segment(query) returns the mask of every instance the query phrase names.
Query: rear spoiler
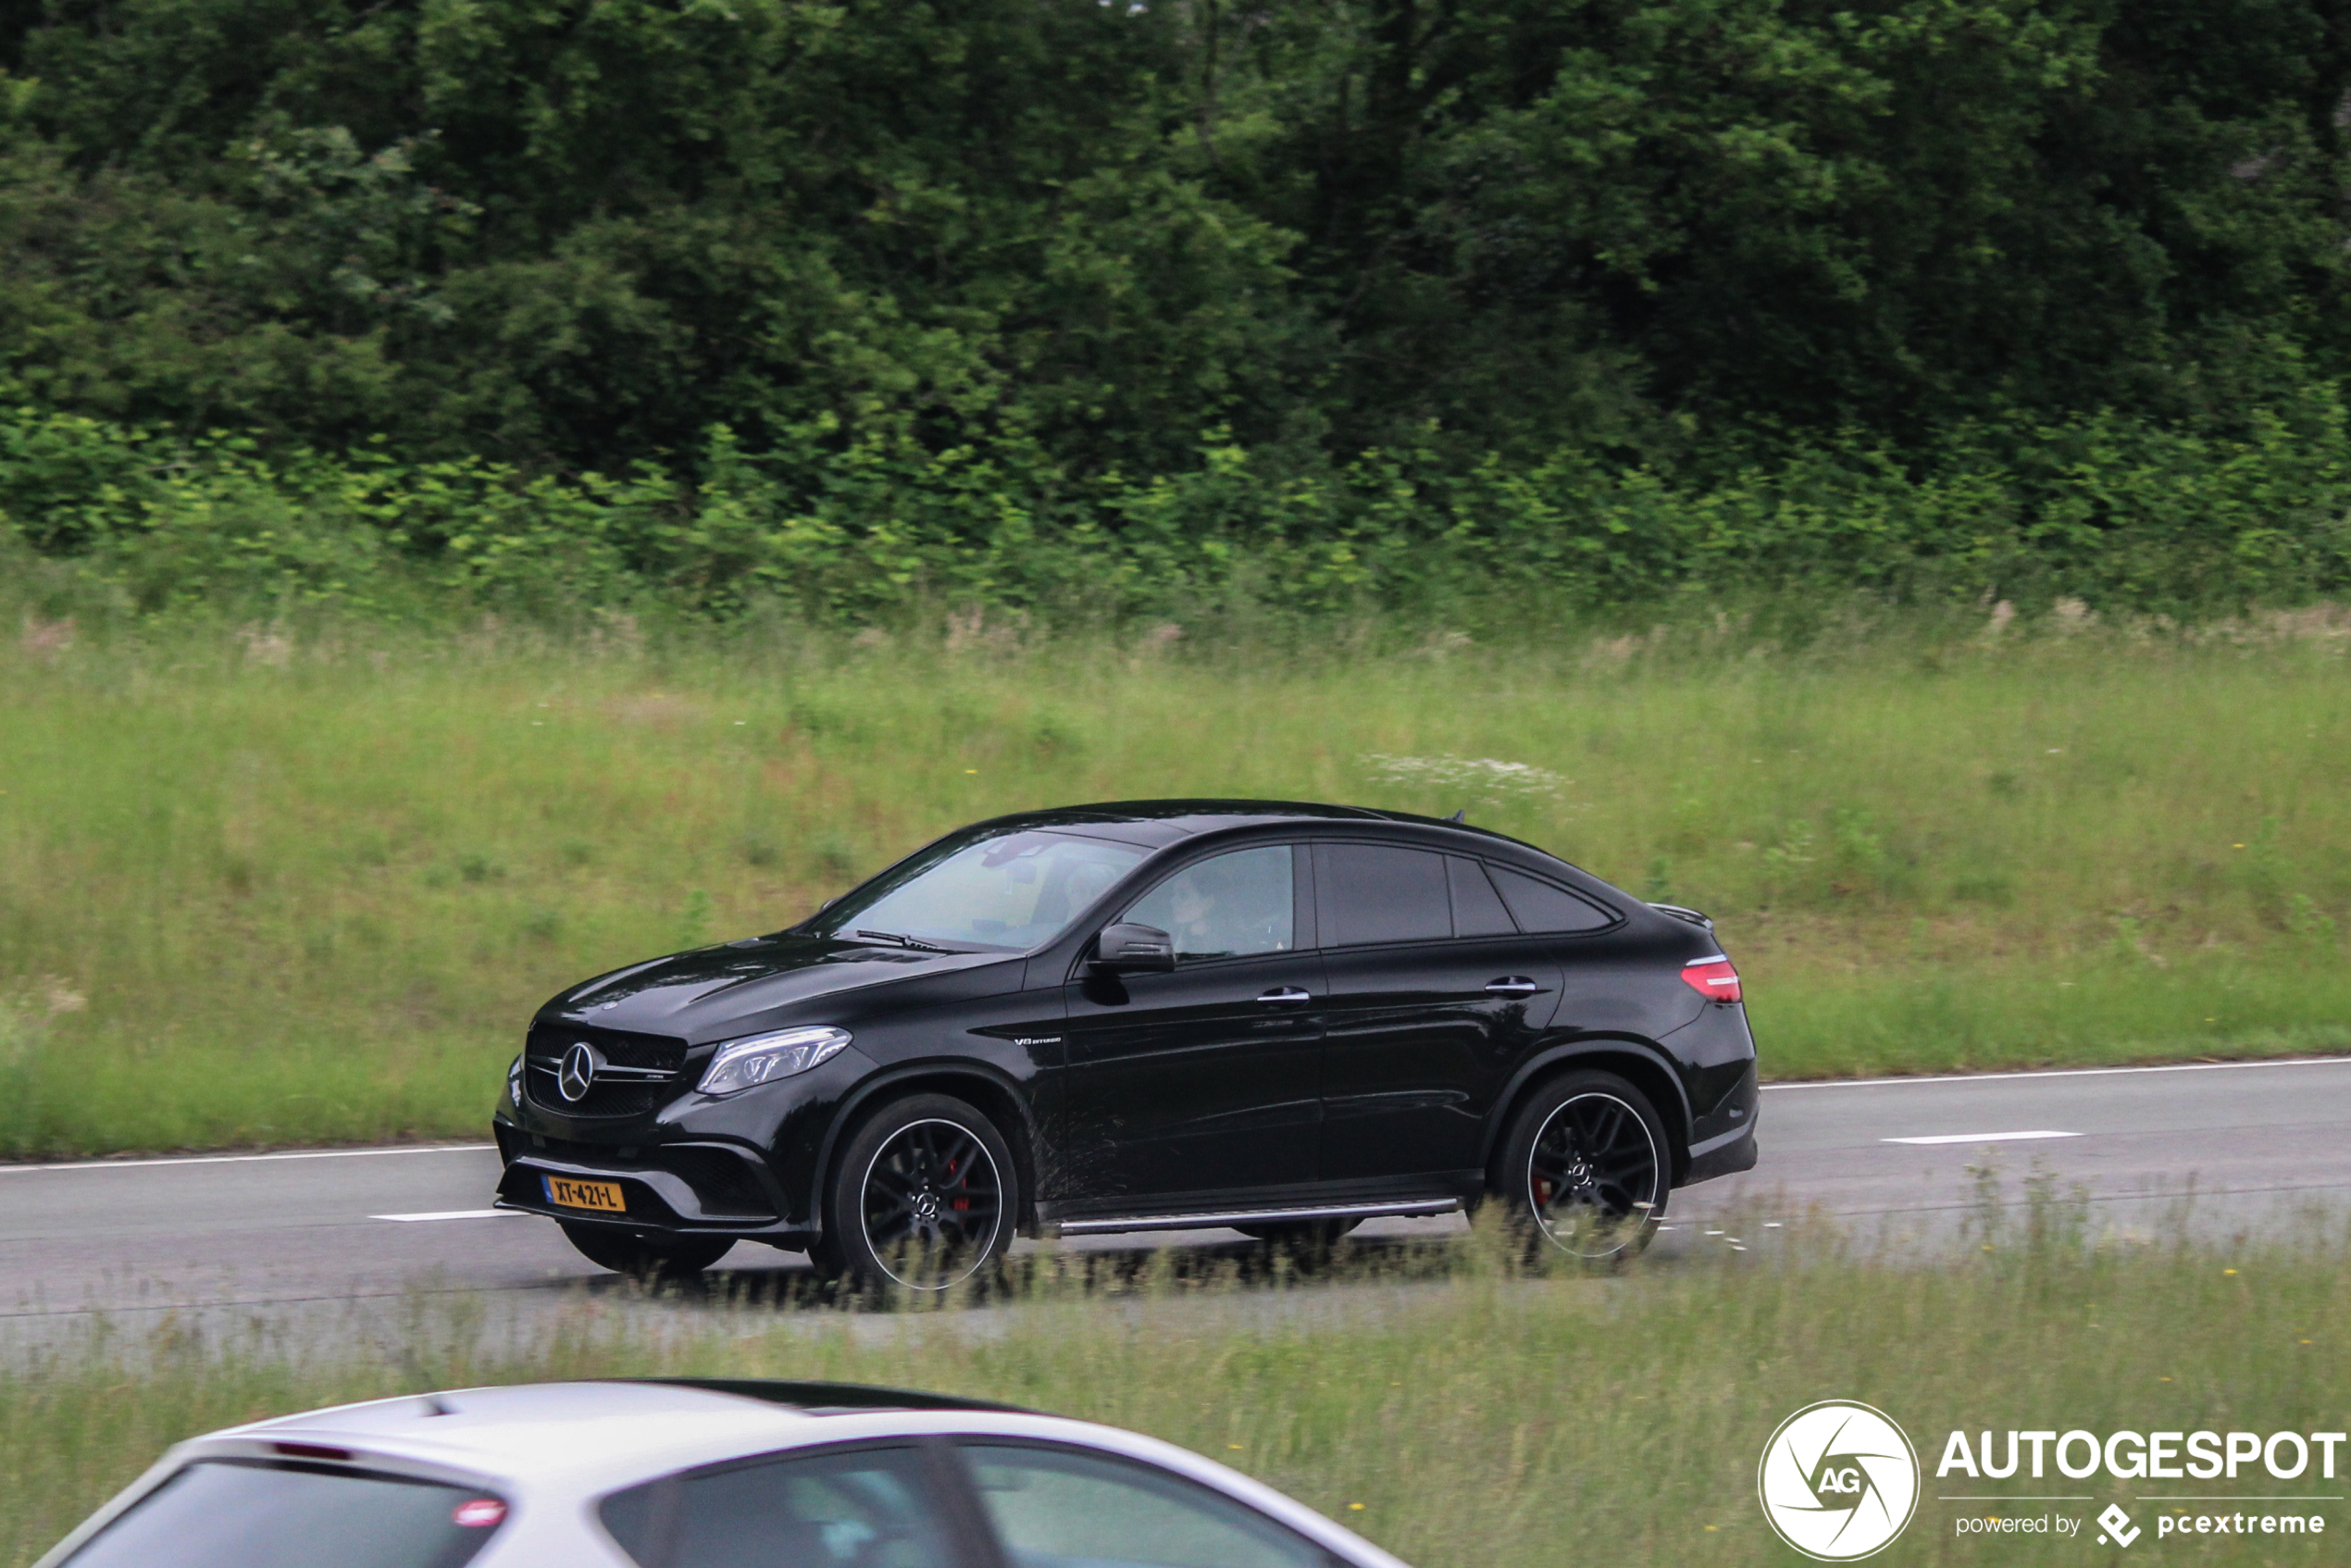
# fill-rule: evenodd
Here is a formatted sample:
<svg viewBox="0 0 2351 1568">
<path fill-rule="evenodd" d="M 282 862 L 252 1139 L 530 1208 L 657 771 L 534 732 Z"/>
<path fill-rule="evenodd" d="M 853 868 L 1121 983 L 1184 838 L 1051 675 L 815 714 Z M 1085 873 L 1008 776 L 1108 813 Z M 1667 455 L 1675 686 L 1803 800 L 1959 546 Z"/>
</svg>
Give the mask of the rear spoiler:
<svg viewBox="0 0 2351 1568">
<path fill-rule="evenodd" d="M 1698 927 L 1710 933 L 1714 930 L 1714 922 L 1705 914 L 1688 908 L 1669 903 L 1650 902 L 1648 906 L 1669 916 Z"/>
</svg>

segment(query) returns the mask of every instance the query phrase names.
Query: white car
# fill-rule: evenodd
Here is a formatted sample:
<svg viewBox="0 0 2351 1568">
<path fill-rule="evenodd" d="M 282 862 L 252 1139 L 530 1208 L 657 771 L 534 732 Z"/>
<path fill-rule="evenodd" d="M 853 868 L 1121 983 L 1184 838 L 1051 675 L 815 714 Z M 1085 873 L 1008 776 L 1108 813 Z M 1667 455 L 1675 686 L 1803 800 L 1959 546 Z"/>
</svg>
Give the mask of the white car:
<svg viewBox="0 0 2351 1568">
<path fill-rule="evenodd" d="M 844 1385 L 678 1379 L 497 1387 L 369 1401 L 231 1428 L 183 1442 L 35 1564 L 41 1568 L 1404 1568 L 1396 1559 L 1282 1494 L 1186 1450 L 1121 1430 L 969 1400 Z"/>
</svg>

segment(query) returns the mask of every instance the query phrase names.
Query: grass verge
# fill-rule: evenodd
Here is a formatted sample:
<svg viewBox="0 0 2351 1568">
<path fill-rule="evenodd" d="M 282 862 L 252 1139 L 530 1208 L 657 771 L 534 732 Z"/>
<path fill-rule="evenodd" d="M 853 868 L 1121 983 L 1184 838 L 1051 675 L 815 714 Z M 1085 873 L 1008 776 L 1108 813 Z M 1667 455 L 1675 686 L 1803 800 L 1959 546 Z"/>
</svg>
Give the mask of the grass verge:
<svg viewBox="0 0 2351 1568">
<path fill-rule="evenodd" d="M 519 1356 L 481 1353 L 479 1301 L 418 1307 L 399 1350 L 302 1352 L 263 1334 L 215 1344 L 172 1329 L 135 1345 L 103 1338 L 0 1367 L 0 1562 L 24 1562 L 178 1437 L 247 1418 L 437 1385 L 658 1373 L 836 1378 L 976 1394 L 1148 1431 L 1236 1465 L 1331 1513 L 1422 1568 L 1552 1568 L 1559 1563 L 1776 1563 L 1796 1561 L 1770 1534 L 1755 1500 L 1756 1462 L 1780 1420 L 1820 1399 L 1862 1400 L 1894 1415 L 1922 1452 L 1924 1497 L 1896 1553 L 1902 1562 L 2029 1563 L 2078 1560 L 2091 1537 L 1961 1537 L 1959 1519 L 2004 1510 L 1936 1501 L 1938 1492 L 2085 1493 L 2063 1510 L 2084 1519 L 2118 1501 L 2148 1534 L 2135 1555 L 2247 1563 L 2338 1561 L 2351 1516 L 2339 1502 L 2301 1507 L 2330 1520 L 2323 1538 L 2213 1537 L 2158 1545 L 2151 1493 L 2184 1490 L 2140 1481 L 1937 1485 L 1933 1473 L 1950 1430 L 2338 1431 L 2351 1395 L 2351 1351 L 2338 1310 L 2351 1236 L 2320 1227 L 2296 1239 L 2225 1245 L 2088 1246 L 2061 1204 L 2040 1201 L 2021 1220 L 1978 1228 L 1959 1255 L 1922 1263 L 1843 1246 L 1636 1268 L 1614 1277 L 1515 1278 L 1491 1234 L 1381 1272 L 1342 1261 L 1329 1276 L 1255 1287 L 1164 1266 L 1113 1286 L 1047 1269 L 1008 1306 L 883 1318 L 743 1308 L 660 1324 L 585 1302 Z M 2233 1494 L 2341 1494 L 2314 1472 L 2294 1484 L 2259 1477 L 2192 1488 Z"/>
<path fill-rule="evenodd" d="M 1437 628 L 1338 628 L 1314 644 L 1271 628 L 1060 638 L 969 615 L 939 633 L 832 639 L 772 628 L 665 644 L 619 621 L 562 640 L 492 627 L 456 640 L 353 625 L 90 641 L 42 621 L 0 653 L 0 1154 L 478 1135 L 525 1018 L 544 995 L 583 976 L 677 947 L 774 928 L 941 829 L 992 813 L 1076 800 L 1187 794 L 1320 798 L 1469 816 L 1555 850 L 1637 893 L 1710 908 L 1746 975 L 1767 1074 L 1796 1076 L 2332 1051 L 2351 1044 L 2342 923 L 2351 916 L 2350 621 L 2324 610 L 2197 632 L 2101 627 L 2093 620 L 1817 623 L 1800 643 L 1730 621 L 1486 648 Z"/>
</svg>

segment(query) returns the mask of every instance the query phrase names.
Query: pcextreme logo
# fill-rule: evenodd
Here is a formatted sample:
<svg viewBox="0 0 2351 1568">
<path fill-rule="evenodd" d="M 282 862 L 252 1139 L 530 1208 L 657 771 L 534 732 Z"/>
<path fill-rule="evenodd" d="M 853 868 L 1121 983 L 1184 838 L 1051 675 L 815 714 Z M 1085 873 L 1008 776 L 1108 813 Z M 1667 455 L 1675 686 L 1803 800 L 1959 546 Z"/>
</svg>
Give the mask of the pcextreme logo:
<svg viewBox="0 0 2351 1568">
<path fill-rule="evenodd" d="M 1791 1548 L 1820 1562 L 1847 1562 L 1868 1557 L 1892 1542 L 1910 1520 L 1920 1495 L 1920 1463 L 1908 1437 L 1890 1417 L 1867 1405 L 1829 1400 L 1803 1408 L 1782 1423 L 1767 1442 L 1759 1469 L 1759 1494 L 1768 1522 Z"/>
</svg>

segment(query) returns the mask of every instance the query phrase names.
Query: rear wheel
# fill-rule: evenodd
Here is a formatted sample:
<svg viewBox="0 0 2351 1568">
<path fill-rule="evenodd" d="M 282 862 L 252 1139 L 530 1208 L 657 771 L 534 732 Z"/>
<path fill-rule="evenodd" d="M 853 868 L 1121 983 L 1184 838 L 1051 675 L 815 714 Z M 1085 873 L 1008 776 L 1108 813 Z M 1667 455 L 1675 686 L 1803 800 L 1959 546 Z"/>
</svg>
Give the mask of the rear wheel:
<svg viewBox="0 0 2351 1568">
<path fill-rule="evenodd" d="M 1624 1080 L 1605 1072 L 1583 1071 L 1567 1075 L 1539 1089 L 1515 1117 L 1495 1176 L 1497 1194 L 1513 1213 L 1525 1216 L 1539 1245 L 1585 1261 L 1603 1262 L 1633 1255 L 1647 1246 L 1663 1214 L 1672 1167 L 1662 1124 L 1646 1095 Z"/>
<path fill-rule="evenodd" d="M 699 1273 L 716 1263 L 732 1247 L 734 1238 L 676 1237 L 632 1232 L 592 1226 L 562 1224 L 563 1234 L 579 1253 L 601 1267 L 639 1278 L 676 1278 Z"/>
<path fill-rule="evenodd" d="M 923 1291 L 943 1290 L 979 1276 L 1009 1249 L 1019 1212 L 1017 1174 L 1009 1146 L 989 1117 L 968 1103 L 943 1094 L 920 1094 L 892 1102 L 870 1116 L 849 1139 L 827 1188 L 824 1261 L 853 1278 Z"/>
</svg>

